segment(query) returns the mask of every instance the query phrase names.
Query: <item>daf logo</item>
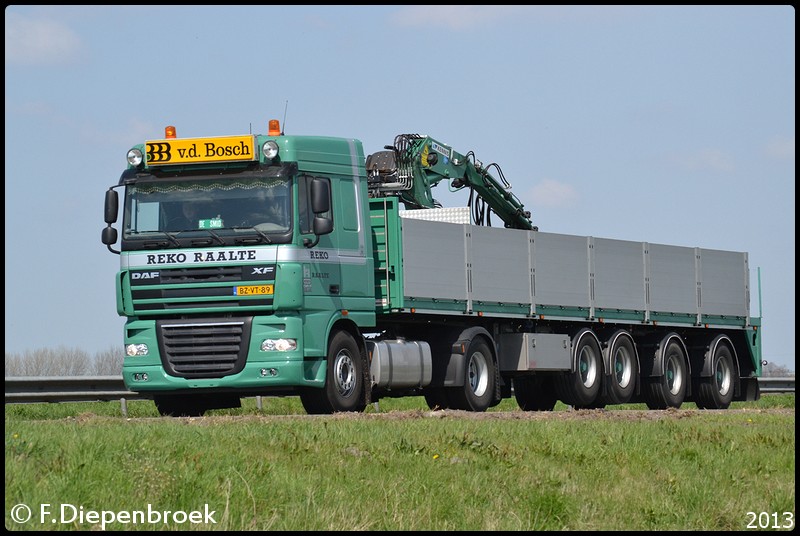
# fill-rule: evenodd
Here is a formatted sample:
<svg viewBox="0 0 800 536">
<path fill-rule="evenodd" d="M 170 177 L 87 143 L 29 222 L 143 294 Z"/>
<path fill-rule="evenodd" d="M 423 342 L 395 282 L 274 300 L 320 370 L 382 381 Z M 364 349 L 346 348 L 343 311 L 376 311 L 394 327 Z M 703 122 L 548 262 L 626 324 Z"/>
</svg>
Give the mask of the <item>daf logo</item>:
<svg viewBox="0 0 800 536">
<path fill-rule="evenodd" d="M 157 272 L 132 272 L 130 277 L 134 280 L 143 280 L 156 279 L 160 276 L 160 272 L 156 271 Z"/>
</svg>

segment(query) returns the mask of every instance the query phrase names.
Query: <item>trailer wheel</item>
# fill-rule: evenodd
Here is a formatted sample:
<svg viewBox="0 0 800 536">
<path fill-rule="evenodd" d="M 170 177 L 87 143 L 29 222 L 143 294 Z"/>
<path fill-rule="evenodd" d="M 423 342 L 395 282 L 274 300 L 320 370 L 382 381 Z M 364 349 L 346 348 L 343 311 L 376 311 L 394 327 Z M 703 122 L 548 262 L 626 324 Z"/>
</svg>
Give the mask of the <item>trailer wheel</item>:
<svg viewBox="0 0 800 536">
<path fill-rule="evenodd" d="M 711 368 L 711 376 L 701 378 L 697 385 L 696 392 L 696 406 L 701 409 L 727 409 L 732 401 L 734 393 L 734 373 L 732 353 L 726 344 L 719 344 L 712 358 Z"/>
<path fill-rule="evenodd" d="M 649 409 L 656 409 L 679 408 L 685 399 L 687 387 L 687 368 L 685 355 L 681 345 L 673 340 L 668 344 L 664 356 L 664 370 L 662 376 L 652 379 L 645 390 L 645 402 Z"/>
<path fill-rule="evenodd" d="M 172 417 L 198 417 L 204 415 L 206 408 L 203 404 L 197 403 L 190 397 L 185 396 L 167 395 L 162 396 L 154 396 L 153 400 L 160 415 Z"/>
<path fill-rule="evenodd" d="M 634 394 L 638 373 L 638 364 L 634 347 L 631 339 L 627 336 L 622 335 L 615 338 L 610 349 L 610 375 L 604 376 L 603 389 L 598 401 L 600 406 L 622 404 L 629 402 Z"/>
<path fill-rule="evenodd" d="M 364 410 L 366 406 L 363 395 L 364 385 L 363 363 L 360 351 L 353 337 L 347 331 L 337 331 L 331 339 L 327 357 L 327 368 L 325 386 L 321 388 L 312 388 L 304 389 L 300 395 L 301 401 L 306 412 L 310 414 L 328 414 L 336 412 L 359 412 Z"/>
<path fill-rule="evenodd" d="M 495 383 L 495 367 L 491 351 L 484 339 L 477 337 L 470 344 L 466 354 L 464 386 L 448 388 L 449 408 L 478 412 L 486 411 L 491 405 L 494 399 Z"/>
<path fill-rule="evenodd" d="M 519 406 L 524 411 L 552 411 L 556 405 L 557 397 L 555 390 L 551 382 L 547 381 L 541 376 L 534 375 L 532 376 L 518 376 L 513 379 L 514 395 Z"/>
<path fill-rule="evenodd" d="M 589 408 L 594 404 L 600 392 L 602 377 L 603 363 L 601 351 L 597 341 L 590 331 L 586 331 L 579 335 L 576 345 L 576 370 L 572 372 L 565 372 L 557 379 L 556 390 L 563 403 L 580 408 Z"/>
</svg>

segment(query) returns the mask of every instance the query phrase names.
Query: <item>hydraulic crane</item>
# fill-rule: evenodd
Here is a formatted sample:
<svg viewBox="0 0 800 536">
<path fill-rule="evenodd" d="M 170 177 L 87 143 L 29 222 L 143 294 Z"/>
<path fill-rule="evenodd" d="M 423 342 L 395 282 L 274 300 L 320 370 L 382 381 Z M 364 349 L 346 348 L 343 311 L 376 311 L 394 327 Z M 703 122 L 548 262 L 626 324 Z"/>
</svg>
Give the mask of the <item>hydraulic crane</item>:
<svg viewBox="0 0 800 536">
<path fill-rule="evenodd" d="M 537 230 L 530 221 L 531 214 L 510 190 L 511 186 L 505 179 L 499 166 L 494 163 L 484 166 L 471 151 L 464 155 L 457 152 L 451 147 L 430 137 L 416 134 L 400 134 L 395 137 L 394 144 L 385 146 L 384 150 L 369 155 L 366 160 L 370 197 L 398 196 L 407 209 L 440 208 L 439 203 L 433 198 L 431 189 L 443 180 L 449 180 L 454 189 L 469 188 L 474 224 L 491 226 L 490 213 L 494 212 L 501 218 L 507 228 Z M 491 167 L 496 168 L 500 181 L 489 173 Z"/>
</svg>

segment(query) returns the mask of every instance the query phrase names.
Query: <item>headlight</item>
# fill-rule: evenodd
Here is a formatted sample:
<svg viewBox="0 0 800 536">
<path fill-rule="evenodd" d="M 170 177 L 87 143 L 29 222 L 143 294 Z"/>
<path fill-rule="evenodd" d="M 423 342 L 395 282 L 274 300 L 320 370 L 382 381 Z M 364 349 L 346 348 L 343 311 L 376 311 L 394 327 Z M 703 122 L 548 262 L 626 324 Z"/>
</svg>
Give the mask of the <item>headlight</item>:
<svg viewBox="0 0 800 536">
<path fill-rule="evenodd" d="M 128 151 L 127 156 L 127 160 L 130 165 L 136 167 L 140 165 L 143 160 L 143 156 L 142 152 L 137 147 Z"/>
<path fill-rule="evenodd" d="M 269 140 L 264 143 L 262 147 L 262 151 L 265 158 L 270 159 L 274 159 L 278 155 L 279 149 L 278 145 L 275 141 Z"/>
<path fill-rule="evenodd" d="M 261 344 L 261 351 L 278 351 L 282 352 L 296 350 L 297 348 L 297 343 L 296 339 L 264 339 Z"/>
<path fill-rule="evenodd" d="M 130 357 L 148 355 L 149 351 L 147 344 L 129 344 L 125 346 L 126 355 Z"/>
</svg>

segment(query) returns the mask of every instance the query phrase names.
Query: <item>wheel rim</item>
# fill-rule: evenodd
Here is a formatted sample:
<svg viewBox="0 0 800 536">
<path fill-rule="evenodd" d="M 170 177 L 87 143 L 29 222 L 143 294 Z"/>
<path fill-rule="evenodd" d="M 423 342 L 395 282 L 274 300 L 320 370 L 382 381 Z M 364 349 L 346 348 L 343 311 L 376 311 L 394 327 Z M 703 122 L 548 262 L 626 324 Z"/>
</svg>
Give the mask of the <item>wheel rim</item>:
<svg viewBox="0 0 800 536">
<path fill-rule="evenodd" d="M 683 372 L 678 358 L 675 354 L 669 356 L 667 363 L 667 367 L 665 376 L 666 378 L 668 388 L 671 394 L 676 395 L 682 390 L 684 378 L 683 377 Z"/>
<path fill-rule="evenodd" d="M 346 397 L 352 394 L 355 389 L 355 368 L 353 360 L 348 352 L 341 350 L 336 356 L 334 363 L 334 379 L 338 392 L 342 397 Z"/>
<path fill-rule="evenodd" d="M 732 372 L 726 360 L 720 360 L 717 364 L 715 374 L 716 384 L 720 395 L 725 396 L 730 390 L 732 382 Z"/>
<path fill-rule="evenodd" d="M 580 352 L 578 365 L 582 383 L 587 387 L 591 387 L 596 382 L 597 376 L 597 360 L 594 352 L 589 345 L 584 345 Z"/>
<path fill-rule="evenodd" d="M 486 358 L 482 352 L 476 352 L 471 355 L 468 367 L 468 378 L 470 387 L 475 395 L 479 397 L 485 393 L 488 387 L 488 368 Z"/>
<path fill-rule="evenodd" d="M 615 353 L 614 358 L 614 372 L 617 384 L 622 388 L 626 388 L 630 383 L 632 379 L 632 357 L 626 348 L 620 346 Z"/>
</svg>

